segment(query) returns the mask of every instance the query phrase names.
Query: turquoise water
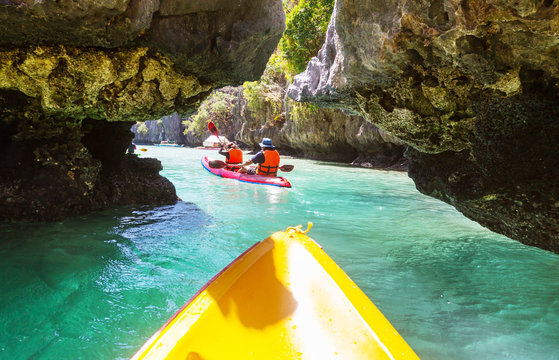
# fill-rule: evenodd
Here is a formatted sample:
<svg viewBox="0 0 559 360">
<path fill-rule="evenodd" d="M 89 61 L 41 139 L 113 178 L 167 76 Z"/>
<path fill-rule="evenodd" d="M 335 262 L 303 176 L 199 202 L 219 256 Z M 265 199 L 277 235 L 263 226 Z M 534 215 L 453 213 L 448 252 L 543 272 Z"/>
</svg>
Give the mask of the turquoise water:
<svg viewBox="0 0 559 360">
<path fill-rule="evenodd" d="M 175 184 L 178 194 L 184 201 L 172 206 L 141 206 L 120 208 L 49 224 L 0 224 L 0 251 L 2 280 L 0 290 L 0 359 L 124 359 L 129 357 L 179 308 L 217 272 L 251 245 L 275 231 L 310 221 L 315 224 L 310 234 L 365 292 L 422 359 L 559 359 L 559 256 L 521 244 L 491 232 L 468 220 L 450 206 L 419 194 L 406 174 L 362 169 L 298 159 L 285 159 L 283 163 L 294 164 L 296 169 L 286 175 L 293 185 L 292 190 L 248 184 L 213 176 L 200 166 L 200 157 L 205 153 L 216 157 L 216 152 L 182 148 L 145 147 L 149 150 L 141 155 L 160 158 L 164 166 L 163 174 Z"/>
</svg>

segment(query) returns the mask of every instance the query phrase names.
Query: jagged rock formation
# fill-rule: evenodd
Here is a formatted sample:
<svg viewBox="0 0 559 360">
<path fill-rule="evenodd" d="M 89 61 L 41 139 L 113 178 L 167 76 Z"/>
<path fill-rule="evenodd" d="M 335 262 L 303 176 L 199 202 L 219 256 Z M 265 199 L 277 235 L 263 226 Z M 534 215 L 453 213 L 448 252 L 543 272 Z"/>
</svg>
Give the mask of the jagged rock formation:
<svg viewBox="0 0 559 360">
<path fill-rule="evenodd" d="M 284 28 L 284 14 L 280 0 L 202 1 L 150 0 L 82 1 L 76 2 L 68 0 L 39 2 L 32 0 L 0 0 L 0 152 L 0 203 L 8 204 L 0 214 L 0 219 L 23 219 L 40 220 L 57 219 L 116 204 L 151 201 L 167 203 L 176 199 L 172 185 L 153 175 L 160 166 L 147 159 L 142 166 L 136 159 L 124 158 L 124 151 L 132 136 L 129 129 L 133 121 L 153 119 L 176 112 L 191 113 L 213 88 L 258 79 Z M 152 185 L 132 191 L 134 181 L 129 179 L 134 175 L 152 179 Z M 59 207 L 54 211 L 46 211 L 53 206 Z"/>
<path fill-rule="evenodd" d="M 530 245 L 559 253 L 559 122 L 559 82 L 559 4 L 553 0 L 523 1 L 490 0 L 382 1 L 337 0 L 325 43 L 318 56 L 310 62 L 305 73 L 297 76 L 289 91 L 291 98 L 330 107 L 342 107 L 363 115 L 365 119 L 414 147 L 408 153 L 410 164 L 409 173 L 420 191 L 448 202 L 470 218 L 493 230 Z"/>
</svg>

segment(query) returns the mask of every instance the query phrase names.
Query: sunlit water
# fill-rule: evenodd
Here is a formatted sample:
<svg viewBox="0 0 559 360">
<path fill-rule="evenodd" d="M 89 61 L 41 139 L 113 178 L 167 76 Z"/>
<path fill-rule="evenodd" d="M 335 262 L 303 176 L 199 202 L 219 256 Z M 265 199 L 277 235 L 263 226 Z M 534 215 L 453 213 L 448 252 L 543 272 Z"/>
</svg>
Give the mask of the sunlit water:
<svg viewBox="0 0 559 360">
<path fill-rule="evenodd" d="M 173 206 L 120 208 L 49 224 L 0 224 L 0 251 L 2 280 L 0 284 L 0 359 L 127 359 L 179 308 L 216 273 L 251 245 L 275 231 L 310 221 L 315 224 L 310 234 L 366 293 L 422 359 L 559 359 L 559 256 L 521 244 L 491 232 L 468 220 L 450 206 L 419 194 L 406 174 L 362 169 L 297 159 L 286 159 L 282 162 L 294 164 L 296 169 L 286 174 L 294 188 L 288 189 L 242 183 L 213 176 L 200 166 L 202 154 L 217 156 L 216 152 L 182 148 L 145 147 L 149 150 L 140 154 L 159 158 L 164 166 L 163 174 L 175 184 L 178 194 L 184 201 Z"/>
</svg>

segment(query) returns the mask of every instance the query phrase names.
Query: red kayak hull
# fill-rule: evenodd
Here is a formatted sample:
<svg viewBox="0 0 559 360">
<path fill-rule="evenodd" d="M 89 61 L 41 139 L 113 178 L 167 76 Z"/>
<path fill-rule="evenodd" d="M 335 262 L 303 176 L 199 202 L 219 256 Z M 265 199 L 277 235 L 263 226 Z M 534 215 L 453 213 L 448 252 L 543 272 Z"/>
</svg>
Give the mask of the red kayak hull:
<svg viewBox="0 0 559 360">
<path fill-rule="evenodd" d="M 282 177 L 272 177 L 239 173 L 232 171 L 224 169 L 226 168 L 218 169 L 210 168 L 209 163 L 210 159 L 206 156 L 203 156 L 201 162 L 203 167 L 211 173 L 217 176 L 236 180 L 249 183 L 264 185 L 269 185 L 274 186 L 291 188 L 291 185 L 288 180 Z"/>
</svg>

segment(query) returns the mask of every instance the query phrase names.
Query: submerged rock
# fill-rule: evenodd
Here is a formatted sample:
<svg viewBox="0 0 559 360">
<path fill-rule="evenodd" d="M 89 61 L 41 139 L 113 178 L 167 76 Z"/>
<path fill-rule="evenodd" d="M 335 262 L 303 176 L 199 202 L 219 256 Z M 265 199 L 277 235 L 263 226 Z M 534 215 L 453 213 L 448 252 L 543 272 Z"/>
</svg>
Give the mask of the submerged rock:
<svg viewBox="0 0 559 360">
<path fill-rule="evenodd" d="M 412 147 L 408 153 L 410 175 L 420 191 L 448 202 L 470 218 L 491 229 L 527 244 L 559 253 L 559 179 L 556 175 L 559 168 L 559 126 L 556 120 L 559 114 L 559 62 L 557 58 L 559 39 L 559 6 L 554 1 L 391 1 L 337 0 L 325 43 L 317 57 L 310 62 L 305 73 L 298 75 L 287 94 L 298 101 L 308 101 L 323 106 L 349 109 Z"/>
<path fill-rule="evenodd" d="M 202 1 L 150 0 L 68 1 L 0 0 L 0 153 L 0 203 L 7 204 L 0 212 L 0 219 L 53 220 L 117 204 L 154 202 L 167 203 L 176 199 L 173 186 L 158 175 L 160 169 L 154 160 L 124 158 L 125 150 L 132 138 L 129 128 L 134 121 L 145 121 L 174 113 L 189 114 L 213 88 L 259 78 L 284 29 L 285 18 L 280 0 Z"/>
</svg>

